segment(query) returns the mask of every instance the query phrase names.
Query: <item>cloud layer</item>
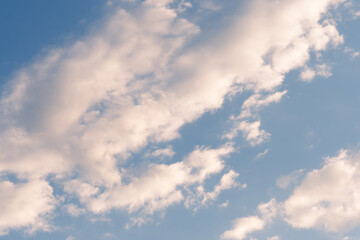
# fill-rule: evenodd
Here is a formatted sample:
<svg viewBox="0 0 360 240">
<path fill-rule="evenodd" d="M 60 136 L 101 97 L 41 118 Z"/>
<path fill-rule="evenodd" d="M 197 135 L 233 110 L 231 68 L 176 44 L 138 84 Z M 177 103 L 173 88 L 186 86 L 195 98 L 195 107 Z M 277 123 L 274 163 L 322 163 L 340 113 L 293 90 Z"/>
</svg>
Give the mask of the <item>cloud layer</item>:
<svg viewBox="0 0 360 240">
<path fill-rule="evenodd" d="M 216 147 L 198 147 L 183 159 L 171 164 L 151 164 L 138 174 L 131 174 L 124 166 L 130 156 L 151 143 L 167 142 L 179 137 L 179 129 L 186 124 L 195 121 L 205 113 L 219 109 L 232 95 L 247 91 L 253 95 L 244 102 L 240 115 L 232 118 L 235 125 L 227 139 L 233 139 L 239 130 L 251 145 L 257 145 L 269 138 L 270 134 L 261 129 L 261 122 L 257 111 L 271 103 L 278 102 L 286 94 L 286 90 L 280 90 L 285 74 L 294 69 L 305 67 L 312 51 L 324 51 L 329 45 L 336 46 L 343 42 L 334 22 L 325 15 L 330 8 L 339 4 L 343 0 L 312 0 L 254 1 L 244 16 L 234 16 L 234 21 L 224 29 L 218 30 L 217 37 L 199 42 L 191 41 L 202 34 L 201 28 L 178 14 L 180 8 L 172 0 L 149 0 L 139 3 L 128 3 L 133 5 L 127 10 L 118 6 L 101 22 L 85 36 L 70 45 L 53 49 L 34 63 L 19 71 L 7 82 L 6 93 L 1 97 L 0 140 L 0 174 L 15 174 L 18 181 L 0 180 L 0 187 L 9 194 L 0 197 L 0 211 L 6 213 L 0 222 L 0 231 L 3 235 L 11 228 L 27 227 L 45 230 L 49 229 L 46 219 L 55 208 L 55 198 L 52 193 L 51 180 L 62 184 L 67 193 L 77 197 L 82 205 L 89 211 L 96 214 L 106 212 L 112 209 L 122 209 L 131 213 L 141 211 L 145 214 L 151 214 L 183 200 L 188 208 L 196 203 L 204 204 L 216 198 L 221 191 L 236 186 L 237 172 L 229 170 L 211 192 L 204 191 L 203 182 L 210 177 L 223 171 L 225 164 L 223 158 L 235 150 L 230 143 Z M 261 228 L 258 219 L 252 218 L 253 225 L 237 232 L 245 236 L 247 232 Z M 171 150 L 153 153 L 151 157 L 171 156 L 175 153 Z M 203 7 L 214 10 L 219 9 L 213 2 L 203 1 Z M 289 209 L 289 222 L 295 226 L 304 226 L 293 217 Z M 297 211 L 290 200 L 285 205 Z M 25 218 L 19 216 L 24 213 L 30 211 Z M 180 5 L 183 10 L 191 5 Z M 24 204 L 16 201 L 26 198 Z M 336 223 L 328 229 L 336 229 Z M 231 232 L 223 236 L 233 236 Z M 34 193 L 28 197 L 29 190 Z"/>
</svg>

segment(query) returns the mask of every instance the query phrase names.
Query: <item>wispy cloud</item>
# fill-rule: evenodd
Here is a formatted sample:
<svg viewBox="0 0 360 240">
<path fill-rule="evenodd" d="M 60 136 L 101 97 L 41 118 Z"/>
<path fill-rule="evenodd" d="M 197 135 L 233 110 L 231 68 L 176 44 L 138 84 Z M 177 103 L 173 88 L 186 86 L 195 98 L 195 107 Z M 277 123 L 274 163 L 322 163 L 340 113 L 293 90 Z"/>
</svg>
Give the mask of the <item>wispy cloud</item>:
<svg viewBox="0 0 360 240">
<path fill-rule="evenodd" d="M 252 233 L 263 230 L 267 224 L 271 223 L 275 217 L 277 217 L 279 210 L 279 206 L 275 199 L 273 199 L 266 203 L 261 203 L 258 207 L 258 211 L 260 216 L 250 216 L 237 219 L 233 221 L 232 228 L 226 231 L 221 235 L 221 239 L 225 239 L 238 240 L 246 239 L 250 237 Z"/>
</svg>

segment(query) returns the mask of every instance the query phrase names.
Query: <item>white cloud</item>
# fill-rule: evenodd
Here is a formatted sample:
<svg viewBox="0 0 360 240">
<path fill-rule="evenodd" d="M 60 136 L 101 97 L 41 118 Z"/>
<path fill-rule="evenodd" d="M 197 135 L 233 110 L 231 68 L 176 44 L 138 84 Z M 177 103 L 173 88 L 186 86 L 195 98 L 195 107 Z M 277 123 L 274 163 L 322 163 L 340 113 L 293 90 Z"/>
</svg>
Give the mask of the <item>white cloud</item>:
<svg viewBox="0 0 360 240">
<path fill-rule="evenodd" d="M 315 69 L 311 69 L 307 67 L 304 68 L 300 75 L 300 80 L 304 81 L 305 82 L 310 82 L 317 76 L 323 77 L 326 78 L 330 77 L 332 75 L 331 68 L 331 67 L 325 64 L 319 64 L 315 66 Z"/>
<path fill-rule="evenodd" d="M 280 240 L 280 237 L 278 236 L 275 236 L 267 238 L 267 240 Z"/>
<path fill-rule="evenodd" d="M 331 71 L 331 67 L 325 64 L 320 64 L 315 66 L 315 69 L 311 69 L 307 67 L 304 68 L 300 75 L 300 80 L 304 81 L 305 82 L 311 82 L 316 76 L 320 76 L 326 78 L 330 77 L 332 75 Z"/>
<path fill-rule="evenodd" d="M 358 51 L 354 51 L 351 55 L 352 58 L 355 58 L 359 56 L 360 54 L 360 52 Z"/>
<path fill-rule="evenodd" d="M 195 205 L 195 211 L 200 206 L 206 205 L 207 203 L 208 202 L 216 199 L 222 191 L 232 188 L 233 188 L 239 185 L 236 181 L 236 178 L 240 175 L 232 170 L 231 169 L 228 173 L 224 174 L 220 180 L 220 183 L 215 186 L 212 192 L 206 192 L 203 185 L 199 185 L 196 189 L 195 193 L 189 195 L 185 201 L 185 205 L 188 209 L 189 208 Z M 227 203 L 221 205 L 222 207 L 226 207 L 228 203 L 226 202 Z"/>
<path fill-rule="evenodd" d="M 270 149 L 268 149 L 264 150 L 264 151 L 259 153 L 255 156 L 255 160 L 262 158 L 268 154 L 269 150 Z"/>
<path fill-rule="evenodd" d="M 90 210 L 96 213 L 101 213 L 114 208 L 125 209 L 132 213 L 140 210 L 145 214 L 151 214 L 183 200 L 184 196 L 181 188 L 189 186 L 201 184 L 209 177 L 222 171 L 224 167 L 224 163 L 222 159 L 234 150 L 229 144 L 217 149 L 197 148 L 182 161 L 168 165 L 162 164 L 152 164 L 140 177 L 132 177 L 131 182 L 126 185 L 122 184 L 116 185 L 97 196 L 88 195 L 81 200 L 88 206 Z M 220 191 L 234 186 L 234 179 L 237 175 L 235 172 L 231 171 L 224 175 L 219 185 L 215 188 L 215 195 L 220 193 Z M 74 190 L 79 189 L 75 187 Z"/>
<path fill-rule="evenodd" d="M 288 188 L 291 184 L 296 184 L 300 177 L 304 175 L 304 169 L 299 169 L 301 170 L 297 170 L 287 175 L 283 175 L 278 178 L 276 182 L 276 184 L 279 188 L 284 189 Z"/>
<path fill-rule="evenodd" d="M 344 52 L 349 54 L 351 57 L 353 59 L 359 56 L 360 54 L 360 52 L 355 50 L 355 49 L 347 47 L 346 46 Z"/>
<path fill-rule="evenodd" d="M 173 10 L 163 7 L 154 7 L 146 1 L 131 13 L 120 9 L 105 23 L 102 29 L 76 43 L 68 49 L 62 49 L 51 52 L 43 60 L 19 72 L 12 82 L 12 91 L 2 102 L 4 118 L 16 123 L 17 127 L 7 127 L 19 138 L 18 142 L 8 143 L 10 149 L 22 148 L 29 151 L 4 151 L 3 159 L 17 158 L 18 163 L 31 167 L 28 162 L 38 158 L 34 163 L 49 168 L 49 164 L 41 164 L 40 159 L 54 158 L 54 168 L 41 172 L 43 176 L 50 172 L 60 173 L 69 171 L 62 166 L 68 166 L 70 162 L 81 166 L 82 174 L 94 181 L 108 184 L 120 181 L 121 177 L 116 169 L 116 155 L 126 155 L 128 151 L 135 150 L 144 145 L 149 137 L 169 139 L 177 136 L 176 131 L 185 120 L 176 121 L 177 114 L 170 111 L 171 102 L 162 102 L 169 99 L 157 100 L 154 95 L 162 95 L 160 88 L 163 70 L 173 52 L 180 47 L 186 37 L 197 32 L 197 27 L 183 19 L 177 18 Z M 9 166 L 3 169 L 17 173 L 20 171 Z M 27 146 L 23 147 L 19 141 L 26 141 Z M 34 167 L 28 170 L 34 173 L 38 168 Z M 153 74 L 152 80 L 143 76 Z M 5 141 L 8 137 L 3 134 L 1 138 Z M 55 156 L 47 156 L 48 152 Z M 156 121 L 152 117 L 157 116 Z"/>
<path fill-rule="evenodd" d="M 25 228 L 28 233 L 32 233 L 39 230 L 45 231 L 49 231 L 51 228 L 48 222 L 49 215 L 55 207 L 56 201 L 53 195 L 53 189 L 48 183 L 42 180 L 34 180 L 30 182 L 15 184 L 9 181 L 0 181 L 0 226 L 0 236 L 8 233 L 11 228 L 16 229 Z"/>
<path fill-rule="evenodd" d="M 271 223 L 275 217 L 279 214 L 281 210 L 281 206 L 277 202 L 275 199 L 271 199 L 268 203 L 262 203 L 258 205 L 258 211 L 260 216 L 250 216 L 242 218 L 239 218 L 233 221 L 232 228 L 224 232 L 221 236 L 222 239 L 241 240 L 249 237 L 251 238 L 250 234 L 257 231 L 263 230 L 267 224 Z"/>
<path fill-rule="evenodd" d="M 331 71 L 331 67 L 325 64 L 319 64 L 321 65 L 316 65 L 316 74 L 322 77 L 328 78 L 329 77 L 332 75 Z"/>
<path fill-rule="evenodd" d="M 233 221 L 233 225 L 231 230 L 225 231 L 221 236 L 222 239 L 226 239 L 239 240 L 245 239 L 251 232 L 262 230 L 265 226 L 265 222 L 261 219 L 259 217 L 253 216 L 249 216 L 251 217 L 247 217 L 236 219 L 238 220 Z"/>
<path fill-rule="evenodd" d="M 262 203 L 258 205 L 259 216 L 253 216 L 257 223 L 256 227 L 249 227 L 245 224 L 245 220 L 240 221 L 241 225 L 234 225 L 233 229 L 228 231 L 228 239 L 242 239 L 254 231 L 262 230 L 266 224 L 270 224 L 278 216 L 294 228 L 307 229 L 319 229 L 328 232 L 344 233 L 350 231 L 359 226 L 360 222 L 360 190 L 359 186 L 360 176 L 360 153 L 350 153 L 346 150 L 341 150 L 337 156 L 331 157 L 327 157 L 323 166 L 319 169 L 315 169 L 306 174 L 302 181 L 285 201 L 279 203 L 274 199 L 266 203 Z M 278 186 L 284 188 L 288 187 L 291 183 L 296 182 L 303 173 L 302 169 L 285 176 L 280 177 L 277 182 Z M 235 233 L 238 228 L 240 233 Z"/>
<path fill-rule="evenodd" d="M 309 82 L 313 80 L 316 75 L 316 72 L 314 70 L 307 67 L 301 72 L 300 77 L 300 79 L 305 82 Z"/>
<path fill-rule="evenodd" d="M 140 216 L 142 217 L 131 217 L 129 222 L 125 225 L 125 229 L 128 230 L 132 227 L 135 226 L 141 227 L 144 224 L 150 221 L 151 221 L 151 219 L 145 216 Z"/>
<path fill-rule="evenodd" d="M 332 158 L 327 158 L 325 165 L 321 169 L 315 170 L 307 174 L 301 185 L 296 188 L 293 193 L 284 203 L 284 207 L 286 214 L 286 221 L 292 226 L 296 228 L 317 228 L 332 232 L 342 232 L 350 230 L 360 223 L 360 208 L 359 201 L 360 191 L 358 184 L 360 177 L 360 171 L 359 167 L 358 156 L 351 156 L 345 150 L 341 150 L 339 155 Z"/>
<path fill-rule="evenodd" d="M 318 51 L 323 49 L 326 48 L 327 44 L 331 43 L 333 46 L 337 46 L 343 43 L 344 42 L 343 37 L 343 36 L 339 34 L 336 28 L 336 24 L 333 21 L 327 20 L 321 25 L 318 25 L 312 28 L 309 32 L 309 36 L 310 42 L 314 49 Z"/>
<path fill-rule="evenodd" d="M 248 141 L 250 145 L 254 146 L 259 144 L 267 140 L 268 140 L 271 135 L 260 128 L 261 126 L 261 122 L 259 121 L 250 122 L 246 121 L 242 121 L 235 123 L 237 124 L 236 128 L 233 128 L 231 132 L 227 133 L 224 137 L 231 140 L 232 139 L 237 136 L 238 131 L 242 132 L 244 138 Z"/>
<path fill-rule="evenodd" d="M 247 21 L 250 29 L 257 31 L 257 35 L 250 30 L 249 35 L 253 34 L 257 36 L 254 41 L 244 48 L 254 52 L 264 50 L 262 56 L 264 56 L 261 68 L 257 69 L 257 73 L 252 76 L 252 79 L 265 78 L 270 85 L 265 85 L 265 82 L 261 81 L 262 86 L 256 86 L 256 91 L 262 89 L 271 92 L 275 90 L 281 83 L 284 74 L 293 69 L 304 67 L 310 56 L 309 54 L 310 50 L 319 51 L 325 50 L 329 44 L 336 46 L 343 43 L 343 37 L 337 32 L 336 25 L 333 20 L 325 20 L 320 23 L 318 22 L 321 16 L 329 4 L 337 4 L 344 1 L 318 1 L 315 3 L 311 1 L 298 1 L 297 0 L 280 2 L 254 1 L 254 7 L 258 13 L 252 13 Z M 318 65 L 318 72 L 308 69 L 300 75 L 302 80 L 309 81 L 316 75 L 327 77 L 331 75 L 330 70 L 326 65 Z M 243 117 L 251 117 L 259 120 L 256 114 L 257 109 L 246 109 L 246 103 L 241 114 L 235 119 Z M 236 136 L 239 124 L 236 120 L 235 126 L 230 133 L 224 136 L 230 138 Z M 252 96 L 248 99 L 250 103 L 264 95 L 263 93 Z M 260 144 L 263 140 L 253 141 L 249 139 L 252 145 Z M 271 29 L 271 34 L 268 35 L 268 29 Z M 252 108 L 257 105 L 254 102 Z M 309 13 L 308 9 L 313 9 Z M 248 55 L 246 59 L 251 59 Z M 272 102 L 277 102 L 281 99 L 274 101 Z M 269 62 L 268 66 L 265 62 Z M 271 13 L 271 16 L 266 15 Z M 283 94 L 287 93 L 284 90 Z M 281 94 L 279 92 L 274 94 Z"/>
<path fill-rule="evenodd" d="M 222 136 L 223 138 L 232 139 L 238 135 L 238 131 L 242 132 L 244 138 L 253 146 L 258 145 L 270 138 L 271 135 L 265 131 L 260 129 L 261 125 L 257 112 L 263 107 L 270 105 L 272 103 L 278 103 L 287 92 L 286 90 L 281 92 L 276 92 L 263 96 L 265 94 L 255 94 L 251 96 L 246 100 L 244 102 L 242 106 L 241 113 L 237 116 L 230 119 L 234 121 L 234 126 L 231 131 Z M 246 118 L 251 118 L 256 119 L 251 122 L 242 120 Z"/>
<path fill-rule="evenodd" d="M 98 187 L 94 187 L 91 185 L 87 183 L 81 181 L 77 179 L 73 179 L 75 180 L 72 180 L 65 182 L 64 186 L 64 190 L 67 192 L 71 194 L 76 194 L 78 198 L 82 201 L 97 194 L 98 193 L 100 189 Z"/>
<path fill-rule="evenodd" d="M 146 156 L 150 156 L 152 157 L 161 159 L 161 160 L 165 158 L 169 158 L 174 157 L 172 156 L 176 153 L 173 150 L 172 146 L 168 146 L 167 148 L 159 149 L 156 150 L 146 155 Z"/>
<path fill-rule="evenodd" d="M 65 161 L 67 155 L 66 151 L 61 151 L 61 149 L 49 149 L 42 141 L 41 137 L 37 136 L 33 138 L 23 129 L 17 128 L 8 128 L 0 136 L 0 172 L 11 172 L 16 173 L 18 177 L 33 179 L 40 178 L 48 174 L 53 173 L 60 176 L 71 169 L 71 163 Z"/>
<path fill-rule="evenodd" d="M 260 108 L 270 105 L 272 103 L 278 103 L 283 97 L 287 92 L 286 89 L 285 91 L 277 92 L 270 94 L 266 96 L 262 96 L 261 94 L 255 94 L 250 97 L 246 100 L 244 101 L 240 115 L 237 118 L 239 119 L 248 117 L 252 117 Z"/>
<path fill-rule="evenodd" d="M 279 214 L 280 210 L 280 205 L 275 199 L 271 199 L 270 201 L 266 203 L 262 203 L 258 205 L 258 211 L 263 219 L 267 222 L 270 222 Z"/>
<path fill-rule="evenodd" d="M 220 204 L 219 203 L 219 207 L 223 208 L 227 208 L 229 206 L 229 202 L 227 199 L 226 201 Z"/>
<path fill-rule="evenodd" d="M 335 46 L 343 41 L 332 21 L 320 21 L 330 6 L 343 0 L 288 0 L 280 2 L 268 1 L 255 1 L 245 16 L 217 34 L 218 38 L 208 40 L 184 49 L 184 45 L 195 35 L 201 33 L 198 26 L 177 15 L 177 10 L 169 7 L 170 0 L 148 0 L 140 3 L 134 2 L 134 7 L 127 11 L 118 7 L 95 29 L 69 46 L 51 50 L 36 62 L 18 71 L 8 83 L 6 95 L 1 99 L 0 152 L 0 172 L 12 173 L 21 179 L 39 183 L 45 188 L 49 184 L 42 180 L 51 174 L 64 184 L 65 191 L 76 196 L 93 212 L 100 213 L 114 208 L 127 210 L 131 212 L 142 209 L 149 214 L 184 199 L 181 187 L 200 184 L 210 176 L 221 171 L 225 167 L 221 158 L 233 150 L 229 146 L 216 149 L 197 149 L 182 161 L 171 164 L 153 164 L 139 177 L 132 177 L 128 185 L 125 180 L 129 180 L 121 167 L 131 154 L 146 146 L 150 142 L 165 142 L 180 136 L 178 130 L 185 124 L 196 120 L 206 112 L 220 109 L 226 97 L 237 85 L 258 95 L 256 104 L 249 104 L 252 111 L 279 100 L 287 91 L 278 92 L 286 73 L 292 69 L 304 66 L 311 50 L 322 51 L 331 43 Z M 36 208 L 28 218 L 13 220 L 20 212 L 9 212 L 0 225 L 4 233 L 9 229 L 32 224 L 38 217 L 54 209 L 50 203 L 51 196 L 29 196 L 29 203 L 44 203 L 44 208 Z M 260 129 L 260 120 L 241 121 L 235 126 L 253 146 L 267 140 L 271 135 Z M 28 184 L 18 188 L 13 186 L 11 192 L 20 193 Z M 218 188 L 223 189 L 230 185 L 224 180 Z"/>
</svg>

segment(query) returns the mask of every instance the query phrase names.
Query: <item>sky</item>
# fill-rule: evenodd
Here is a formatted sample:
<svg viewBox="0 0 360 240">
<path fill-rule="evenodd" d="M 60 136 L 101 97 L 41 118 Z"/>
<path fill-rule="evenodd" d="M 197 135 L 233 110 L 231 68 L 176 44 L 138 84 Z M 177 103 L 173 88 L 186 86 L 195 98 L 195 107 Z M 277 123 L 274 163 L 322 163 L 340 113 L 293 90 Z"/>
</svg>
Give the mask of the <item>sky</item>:
<svg viewBox="0 0 360 240">
<path fill-rule="evenodd" d="M 2 0 L 0 7 L 0 239 L 105 240 L 175 239 L 208 240 L 301 240 L 305 239 L 330 240 L 360 240 L 360 114 L 358 110 L 360 82 L 360 2 L 353 0 L 129 0 L 104 0 L 50 1 Z"/>
</svg>

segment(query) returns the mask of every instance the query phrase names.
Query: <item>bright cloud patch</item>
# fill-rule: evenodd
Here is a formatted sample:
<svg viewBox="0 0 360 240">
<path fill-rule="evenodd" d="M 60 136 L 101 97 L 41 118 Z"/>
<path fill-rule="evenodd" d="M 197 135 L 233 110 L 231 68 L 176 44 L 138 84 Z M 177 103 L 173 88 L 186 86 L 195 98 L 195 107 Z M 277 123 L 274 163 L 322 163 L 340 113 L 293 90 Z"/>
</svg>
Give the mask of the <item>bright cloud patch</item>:
<svg viewBox="0 0 360 240">
<path fill-rule="evenodd" d="M 50 227 L 47 222 L 49 215 L 55 208 L 56 201 L 52 194 L 53 194 L 53 189 L 48 183 L 42 180 L 35 180 L 27 183 L 15 184 L 8 181 L 0 181 L 0 225 L 0 235 L 8 234 L 9 229 L 15 228 L 13 229 L 26 228 L 27 232 L 31 233 L 38 230 L 49 231 Z"/>
<path fill-rule="evenodd" d="M 286 214 L 286 221 L 295 228 L 318 228 L 333 232 L 342 232 L 350 230 L 360 223 L 360 210 L 359 199 L 360 189 L 358 184 L 360 175 L 358 156 L 351 156 L 345 151 L 341 151 L 338 156 L 331 158 L 327 158 L 325 164 L 321 169 L 315 170 L 307 174 L 303 182 L 295 189 L 293 193 L 284 203 L 284 207 Z"/>
<path fill-rule="evenodd" d="M 233 227 L 232 229 L 225 232 L 223 234 L 221 237 L 223 239 L 234 239 L 241 240 L 246 238 L 247 237 L 249 233 L 263 229 L 265 225 L 264 221 L 258 217 L 254 216 L 250 216 L 250 217 L 241 218 L 234 221 L 233 223 Z"/>
</svg>

